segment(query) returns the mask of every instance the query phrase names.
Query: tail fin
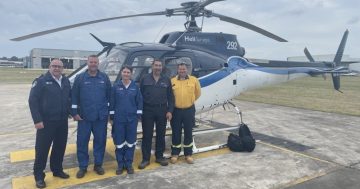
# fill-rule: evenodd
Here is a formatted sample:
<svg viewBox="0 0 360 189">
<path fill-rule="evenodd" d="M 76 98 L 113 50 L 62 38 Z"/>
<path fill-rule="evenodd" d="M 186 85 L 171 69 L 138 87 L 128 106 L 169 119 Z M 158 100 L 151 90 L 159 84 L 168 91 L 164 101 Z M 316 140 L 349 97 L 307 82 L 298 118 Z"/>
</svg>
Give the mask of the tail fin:
<svg viewBox="0 0 360 189">
<path fill-rule="evenodd" d="M 116 47 L 116 44 L 115 43 L 105 42 L 101 40 L 97 37 L 91 33 L 89 34 L 93 37 L 104 47 L 102 51 L 96 55 L 99 56 L 103 53 L 106 52 L 107 52 L 107 56 L 111 50 L 115 45 Z"/>
<path fill-rule="evenodd" d="M 335 56 L 334 58 L 333 65 L 334 69 L 337 69 L 337 67 L 341 66 L 341 62 L 343 55 L 347 39 L 349 31 L 347 30 L 346 30 L 343 35 L 342 39 Z M 342 92 L 338 89 L 340 89 L 340 75 L 342 74 L 337 73 L 333 73 L 331 74 L 332 76 L 333 84 L 336 91 Z"/>
<path fill-rule="evenodd" d="M 347 30 L 346 30 L 343 35 L 342 39 L 335 56 L 334 60 L 335 66 L 340 66 L 342 57 L 343 57 L 343 54 L 347 40 L 348 35 L 349 31 Z"/>
</svg>

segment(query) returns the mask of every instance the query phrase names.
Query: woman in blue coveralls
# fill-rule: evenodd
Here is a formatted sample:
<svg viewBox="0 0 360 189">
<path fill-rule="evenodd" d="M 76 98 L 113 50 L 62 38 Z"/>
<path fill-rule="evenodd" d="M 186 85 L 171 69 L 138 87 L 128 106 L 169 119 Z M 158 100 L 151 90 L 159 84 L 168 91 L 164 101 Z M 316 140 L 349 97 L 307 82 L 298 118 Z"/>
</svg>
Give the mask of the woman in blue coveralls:
<svg viewBox="0 0 360 189">
<path fill-rule="evenodd" d="M 110 109 L 110 119 L 113 120 L 112 135 L 114 143 L 116 148 L 115 152 L 118 165 L 116 172 L 117 176 L 118 175 L 122 174 L 124 169 L 126 169 L 128 174 L 133 174 L 134 172 L 133 165 L 132 167 L 134 153 L 136 144 L 137 134 L 137 128 L 138 120 L 142 114 L 143 102 L 141 93 L 138 87 L 135 82 L 131 80 L 132 72 L 132 68 L 128 66 L 123 66 L 120 71 L 121 79 L 114 83 L 111 94 Z"/>
</svg>

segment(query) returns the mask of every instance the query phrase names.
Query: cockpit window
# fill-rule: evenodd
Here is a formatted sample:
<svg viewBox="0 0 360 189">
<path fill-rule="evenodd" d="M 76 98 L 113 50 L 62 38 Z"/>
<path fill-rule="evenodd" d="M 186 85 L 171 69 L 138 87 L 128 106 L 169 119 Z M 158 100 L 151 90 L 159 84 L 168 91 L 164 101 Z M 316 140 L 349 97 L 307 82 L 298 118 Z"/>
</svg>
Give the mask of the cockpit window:
<svg viewBox="0 0 360 189">
<path fill-rule="evenodd" d="M 99 58 L 100 61 L 99 68 L 102 72 L 104 72 L 108 75 L 111 82 L 113 83 L 116 79 L 121 68 L 125 60 L 127 54 L 124 51 L 116 49 L 112 49 L 108 56 L 106 56 L 106 53 L 103 53 Z"/>
<path fill-rule="evenodd" d="M 187 66 L 188 74 L 191 75 L 192 69 L 192 62 L 190 58 L 188 57 L 166 57 L 165 60 L 165 68 L 163 68 L 163 74 L 164 74 L 171 78 L 177 75 L 177 68 L 178 64 L 183 63 L 185 63 Z"/>
<path fill-rule="evenodd" d="M 132 64 L 131 65 L 133 68 L 133 75 L 132 77 L 134 81 L 139 82 L 142 76 L 146 74 L 151 72 L 151 66 L 155 58 L 149 55 L 141 55 L 136 57 L 135 57 Z"/>
</svg>

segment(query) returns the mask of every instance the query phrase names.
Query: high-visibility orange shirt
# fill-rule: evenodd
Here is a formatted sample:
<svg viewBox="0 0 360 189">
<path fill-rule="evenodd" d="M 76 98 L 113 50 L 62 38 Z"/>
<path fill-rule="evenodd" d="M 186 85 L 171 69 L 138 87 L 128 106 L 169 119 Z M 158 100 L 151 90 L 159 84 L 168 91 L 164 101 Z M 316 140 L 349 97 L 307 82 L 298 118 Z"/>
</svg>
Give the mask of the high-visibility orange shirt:
<svg viewBox="0 0 360 189">
<path fill-rule="evenodd" d="M 199 82 L 197 78 L 189 75 L 184 79 L 182 81 L 178 76 L 172 77 L 171 81 L 173 92 L 175 99 L 175 107 L 178 108 L 187 108 L 191 107 L 200 96 L 201 94 L 201 87 Z"/>
</svg>

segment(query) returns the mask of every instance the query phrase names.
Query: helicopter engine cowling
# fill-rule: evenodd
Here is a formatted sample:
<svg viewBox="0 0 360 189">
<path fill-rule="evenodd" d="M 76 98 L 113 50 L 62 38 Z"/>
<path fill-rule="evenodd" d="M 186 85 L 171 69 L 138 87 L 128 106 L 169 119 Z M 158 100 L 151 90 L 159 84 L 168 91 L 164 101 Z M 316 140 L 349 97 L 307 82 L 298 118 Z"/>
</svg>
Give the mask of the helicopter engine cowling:
<svg viewBox="0 0 360 189">
<path fill-rule="evenodd" d="M 213 54 L 220 56 L 226 59 L 231 56 L 239 56 L 243 57 L 245 53 L 245 48 L 241 47 L 237 40 L 236 35 L 229 34 L 223 33 L 217 33 L 195 32 L 172 32 L 166 34 L 160 39 L 159 43 L 166 44 L 173 47 L 180 48 L 185 48 L 204 51 Z"/>
</svg>

